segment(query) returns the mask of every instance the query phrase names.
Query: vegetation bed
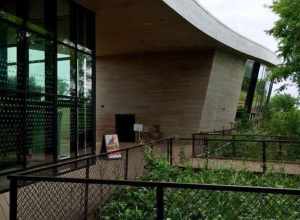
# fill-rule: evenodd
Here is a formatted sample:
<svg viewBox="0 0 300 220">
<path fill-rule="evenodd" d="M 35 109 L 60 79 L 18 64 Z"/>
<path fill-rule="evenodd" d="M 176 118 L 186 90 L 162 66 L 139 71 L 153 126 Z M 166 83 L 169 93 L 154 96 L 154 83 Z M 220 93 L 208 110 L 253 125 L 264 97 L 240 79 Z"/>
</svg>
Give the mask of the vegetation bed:
<svg viewBox="0 0 300 220">
<path fill-rule="evenodd" d="M 249 193 L 241 192 L 236 193 L 232 192 L 223 192 L 203 190 L 171 189 L 165 189 L 164 193 L 165 211 L 165 219 L 169 220 L 192 219 L 286 219 L 300 219 L 300 201 L 297 196 L 289 195 L 280 195 Z M 200 170 L 196 171 L 191 168 L 182 169 L 170 166 L 163 160 L 155 160 L 149 157 L 147 168 L 149 173 L 140 180 L 147 181 L 172 182 L 183 183 L 211 184 L 234 185 L 285 188 L 300 188 L 300 177 L 281 174 L 273 174 L 269 173 L 262 175 L 249 172 L 238 172 L 231 170 Z M 98 211 L 98 219 L 114 220 L 115 219 L 130 220 L 155 219 L 156 191 L 153 189 L 126 187 L 112 189 L 111 194 L 104 205 Z"/>
</svg>

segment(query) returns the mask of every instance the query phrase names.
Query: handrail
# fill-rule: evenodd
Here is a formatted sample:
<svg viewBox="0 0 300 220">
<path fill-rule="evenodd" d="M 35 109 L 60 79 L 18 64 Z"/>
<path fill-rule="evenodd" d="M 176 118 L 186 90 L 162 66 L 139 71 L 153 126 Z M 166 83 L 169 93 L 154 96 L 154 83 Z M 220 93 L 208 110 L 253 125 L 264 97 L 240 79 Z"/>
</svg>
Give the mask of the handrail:
<svg viewBox="0 0 300 220">
<path fill-rule="evenodd" d="M 13 181 L 20 180 L 18 181 L 40 182 L 42 181 L 53 182 L 74 183 L 83 184 L 110 185 L 141 187 L 157 188 L 155 187 L 172 188 L 203 190 L 221 191 L 234 192 L 239 192 L 260 193 L 281 194 L 296 195 L 300 195 L 300 190 L 291 188 L 281 188 L 263 187 L 243 186 L 229 185 L 207 184 L 193 184 L 187 183 L 165 182 L 138 181 L 118 180 L 91 179 L 81 178 L 73 178 L 59 177 L 37 176 L 27 176 L 14 175 L 7 177 Z"/>
<path fill-rule="evenodd" d="M 276 135 L 270 135 L 254 134 L 221 134 L 223 133 L 219 134 L 218 133 L 217 131 L 216 133 L 212 132 L 204 133 L 206 132 L 201 133 L 201 132 L 199 133 L 194 133 L 191 135 L 201 135 L 214 136 L 221 135 L 225 137 L 227 136 L 242 137 L 260 137 L 277 138 L 284 138 L 288 140 L 293 139 L 293 140 L 297 140 L 300 138 L 292 137 Z"/>
<path fill-rule="evenodd" d="M 100 153 L 102 154 L 88 156 L 80 158 L 75 158 L 75 159 L 63 162 L 49 165 L 43 166 L 36 168 L 30 169 L 25 171 L 17 172 L 16 175 L 26 175 L 35 172 L 39 172 L 44 171 L 53 168 L 63 167 L 62 166 L 76 163 L 85 161 L 99 158 L 108 156 L 109 155 L 135 149 L 144 147 L 148 145 L 152 145 L 164 141 L 173 139 L 174 141 L 175 137 L 166 137 L 168 138 L 164 138 L 148 142 L 149 143 L 140 144 L 122 148 L 120 149 L 105 153 Z"/>
<path fill-rule="evenodd" d="M 260 143 L 291 143 L 300 144 L 300 141 L 286 140 L 257 140 L 241 139 L 227 139 L 223 138 L 225 139 L 219 138 L 207 138 L 208 141 L 216 141 L 233 142 L 243 142 Z M 198 139 L 196 139 L 194 140 L 198 140 Z M 200 140 L 202 139 L 199 139 L 199 141 Z"/>
</svg>

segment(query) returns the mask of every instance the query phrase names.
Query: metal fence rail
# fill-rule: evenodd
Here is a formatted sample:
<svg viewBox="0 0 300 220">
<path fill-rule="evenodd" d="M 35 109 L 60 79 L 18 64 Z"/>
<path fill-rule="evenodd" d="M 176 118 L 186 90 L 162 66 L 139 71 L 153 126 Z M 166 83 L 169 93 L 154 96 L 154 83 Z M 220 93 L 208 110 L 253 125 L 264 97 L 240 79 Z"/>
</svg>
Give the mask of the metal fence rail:
<svg viewBox="0 0 300 220">
<path fill-rule="evenodd" d="M 12 200 L 11 209 L 11 219 L 87 219 L 98 207 L 95 218 L 100 219 L 124 219 L 125 211 L 132 210 L 138 214 L 135 215 L 144 217 L 139 219 L 229 219 L 238 219 L 242 218 L 251 219 L 300 219 L 300 214 L 299 210 L 300 202 L 300 190 L 292 189 L 281 189 L 257 187 L 230 186 L 222 185 L 188 184 L 113 180 L 85 179 L 79 178 L 46 177 L 38 176 L 11 176 L 12 194 L 18 199 Z M 149 201 L 139 201 L 132 198 L 127 200 L 127 196 L 137 195 L 138 194 Z M 30 188 L 24 187 L 24 183 L 31 183 Z M 42 194 L 37 194 L 36 191 L 43 192 Z M 62 194 L 56 194 L 61 191 L 65 192 Z M 22 187 L 16 188 L 20 183 Z M 13 211 L 18 209 L 18 213 Z"/>
<path fill-rule="evenodd" d="M 96 214 L 98 219 L 126 219 L 123 214 L 130 210 L 135 210 L 136 219 L 212 219 L 220 218 L 227 219 L 284 219 L 287 215 L 293 217 L 289 219 L 300 219 L 300 206 L 299 199 L 300 191 L 295 189 L 281 189 L 235 186 L 142 182 L 136 180 L 148 173 L 145 158 L 145 150 L 151 151 L 155 158 L 166 159 L 170 165 L 182 166 L 182 160 L 193 160 L 195 150 L 202 150 L 207 160 L 217 157 L 232 157 L 232 147 L 235 146 L 238 154 L 239 143 L 249 142 L 258 145 L 259 155 L 266 155 L 261 158 L 267 166 L 267 159 L 268 149 L 272 147 L 274 143 L 281 144 L 300 144 L 295 141 L 279 140 L 231 139 L 227 137 L 205 137 L 197 139 L 183 139 L 167 138 L 148 143 L 125 148 L 112 152 L 95 156 L 90 156 L 30 170 L 9 177 L 10 181 L 10 216 L 11 220 L 20 219 L 37 220 L 50 219 L 88 219 Z M 107 155 L 118 152 L 123 156 L 118 159 L 108 159 Z M 204 145 L 196 146 L 196 141 L 200 141 Z M 213 150 L 219 149 L 222 144 L 221 153 Z M 204 146 L 204 150 L 195 148 Z M 112 213 L 118 217 L 110 217 Z"/>
<path fill-rule="evenodd" d="M 141 144 L 94 156 L 90 156 L 41 167 L 21 172 L 16 175 L 10 176 L 10 213 L 11 219 L 31 219 L 86 219 L 99 205 L 103 199 L 109 195 L 111 190 L 105 187 L 100 190 L 88 186 L 88 184 L 82 184 L 66 182 L 65 185 L 58 181 L 54 184 L 49 183 L 47 178 L 60 178 L 64 180 L 71 178 L 85 179 L 87 180 L 91 179 L 126 180 L 134 180 L 145 175 L 145 150 L 150 150 L 156 158 L 165 159 L 171 164 L 173 159 L 172 155 L 173 143 L 175 138 L 171 137 L 150 142 L 145 144 Z M 120 153 L 122 158 L 114 159 L 109 159 L 108 155 Z M 102 194 L 97 199 L 93 199 L 98 193 Z M 51 211 L 48 209 L 54 209 L 58 211 Z M 31 180 L 25 178 L 31 176 Z M 33 179 L 36 177 L 39 181 Z"/>
<path fill-rule="evenodd" d="M 261 162 L 262 173 L 266 173 L 268 165 L 270 169 L 279 164 L 296 164 L 300 163 L 300 141 L 296 139 L 290 139 L 286 137 L 278 136 L 250 135 L 230 135 L 201 133 L 199 134 L 193 134 L 192 142 L 193 144 L 192 148 L 194 158 L 204 158 L 208 161 L 214 159 L 249 161 Z"/>
</svg>

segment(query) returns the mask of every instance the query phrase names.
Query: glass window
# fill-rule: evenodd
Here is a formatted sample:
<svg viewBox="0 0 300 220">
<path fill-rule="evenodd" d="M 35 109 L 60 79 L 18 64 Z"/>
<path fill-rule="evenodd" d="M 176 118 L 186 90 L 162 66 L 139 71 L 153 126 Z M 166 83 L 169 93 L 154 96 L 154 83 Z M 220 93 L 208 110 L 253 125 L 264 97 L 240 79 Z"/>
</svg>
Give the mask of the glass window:
<svg viewBox="0 0 300 220">
<path fill-rule="evenodd" d="M 238 110 L 241 110 L 245 108 L 246 101 L 247 95 L 249 90 L 252 77 L 252 73 L 254 62 L 249 60 L 246 64 L 246 68 L 244 77 L 242 85 L 242 89 L 241 91 L 239 103 L 238 108 Z"/>
<path fill-rule="evenodd" d="M 16 15 L 17 6 L 16 2 L 18 1 L 16 0 L 11 0 L 7 1 L 1 0 L 0 3 L 0 15 L 4 16 L 8 14 L 12 15 Z"/>
<path fill-rule="evenodd" d="M 94 31 L 93 13 L 88 10 L 81 7 L 77 10 L 78 23 L 77 28 L 77 37 L 79 50 L 80 49 L 90 53 L 94 46 Z"/>
<path fill-rule="evenodd" d="M 53 146 L 50 144 L 53 143 L 52 136 L 51 137 L 52 132 L 51 123 L 48 121 L 51 116 L 52 112 L 50 112 L 50 106 L 44 105 L 40 105 L 34 102 L 31 102 L 31 100 L 27 100 L 26 113 L 26 153 L 27 165 L 28 167 L 38 165 L 49 162 L 52 162 L 54 158 L 53 153 Z"/>
<path fill-rule="evenodd" d="M 29 7 L 28 16 L 29 22 L 37 26 L 35 27 L 38 28 L 45 27 L 45 11 L 44 0 L 28 0 Z"/>
<path fill-rule="evenodd" d="M 23 120 L 22 115 L 23 107 L 21 104 L 21 99 L 15 96 L 14 90 L 16 89 L 17 79 L 17 32 L 15 27 L 11 27 L 0 19 L 0 89 L 3 90 L 8 89 L 13 91 L 4 94 L 1 90 L 0 97 L 0 176 L 1 172 L 14 171 L 23 167 L 24 161 L 20 154 L 18 147 L 19 145 L 19 138 L 22 134 L 23 130 L 22 129 Z M 0 191 L 2 188 L 2 181 L 0 181 Z"/>
<path fill-rule="evenodd" d="M 58 155 L 59 159 L 65 159 L 70 157 L 71 155 L 71 109 L 68 107 L 59 107 L 58 110 L 57 124 L 58 128 L 57 127 L 58 137 Z"/>
<path fill-rule="evenodd" d="M 71 47 L 65 46 L 60 44 L 59 46 L 58 44 L 57 66 L 57 80 L 58 78 L 57 87 L 57 91 L 58 95 L 65 96 L 69 96 L 74 93 L 75 87 L 75 83 L 74 81 L 76 72 L 75 61 L 75 50 L 70 48 Z"/>
<path fill-rule="evenodd" d="M 59 41 L 72 45 L 74 45 L 74 34 L 71 33 L 74 32 L 74 28 L 76 23 L 75 19 L 72 19 L 71 15 L 71 11 L 73 11 L 69 0 L 61 0 L 57 1 L 57 36 Z"/>
<path fill-rule="evenodd" d="M 77 63 L 78 75 L 78 96 L 82 98 L 90 99 L 92 96 L 92 64 L 93 66 L 92 60 L 92 56 L 86 54 L 81 52 L 78 52 L 78 59 Z"/>
<path fill-rule="evenodd" d="M 63 159 L 75 156 L 77 154 L 82 155 L 92 153 L 94 146 L 94 111 L 92 91 L 93 58 L 91 55 L 94 48 L 94 14 L 83 8 L 73 1 L 67 0 L 52 1 L 42 0 L 11 0 L 9 1 L 0 1 L 0 119 L 0 191 L 4 186 L 1 177 L 1 173 L 22 169 L 51 162 L 55 159 Z M 28 18 L 24 26 L 23 19 Z M 52 38 L 57 35 L 57 39 Z M 52 46 L 57 43 L 57 47 Z"/>
<path fill-rule="evenodd" d="M 43 93 L 45 93 L 45 51 L 46 43 L 44 38 L 41 38 L 33 34 L 30 38 L 29 45 L 29 79 L 28 83 L 30 92 Z"/>
<path fill-rule="evenodd" d="M 93 119 L 92 96 L 92 56 L 88 55 L 78 51 L 78 59 L 77 63 L 78 75 L 78 92 L 79 100 L 78 123 L 78 151 L 80 155 L 91 153 L 92 149 L 93 133 Z"/>
<path fill-rule="evenodd" d="M 2 33 L 0 36 L 0 88 L 6 88 L 15 89 L 17 85 L 17 49 L 16 42 L 17 34 L 16 29 L 10 27 L 6 24 L 0 22 L 0 32 Z"/>
<path fill-rule="evenodd" d="M 258 79 L 255 92 L 253 103 L 254 103 L 254 107 L 253 110 L 257 113 L 261 112 L 262 111 L 266 101 L 269 87 L 270 83 L 268 81 L 267 75 L 267 71 L 266 66 L 264 66 L 262 65 L 259 72 Z"/>
</svg>

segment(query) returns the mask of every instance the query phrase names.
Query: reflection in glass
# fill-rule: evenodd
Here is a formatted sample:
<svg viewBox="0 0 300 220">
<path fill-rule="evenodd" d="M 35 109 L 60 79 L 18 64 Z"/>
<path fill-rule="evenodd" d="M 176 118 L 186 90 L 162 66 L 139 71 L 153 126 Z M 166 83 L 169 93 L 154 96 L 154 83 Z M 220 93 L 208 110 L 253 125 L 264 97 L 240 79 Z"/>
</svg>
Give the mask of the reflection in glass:
<svg viewBox="0 0 300 220">
<path fill-rule="evenodd" d="M 253 108 L 253 112 L 258 113 L 262 112 L 264 106 L 265 106 L 270 86 L 270 83 L 268 79 L 268 72 L 266 66 L 262 65 L 259 72 L 258 79 L 254 96 L 253 104 L 254 102 Z"/>
<path fill-rule="evenodd" d="M 69 0 L 60 0 L 58 1 L 57 2 L 57 36 L 59 41 L 66 43 L 74 43 L 73 39 L 71 35 L 71 26 L 72 28 L 71 21 L 71 5 Z M 74 21 L 73 21 L 74 22 L 73 24 L 77 23 Z"/>
<path fill-rule="evenodd" d="M 57 87 L 57 91 L 58 95 L 66 96 L 70 96 L 73 89 L 74 90 L 75 88 L 74 78 L 75 72 L 74 61 L 75 53 L 74 49 L 72 49 L 66 46 L 62 45 L 58 45 L 57 66 L 57 80 L 58 78 Z"/>
<path fill-rule="evenodd" d="M 20 157 L 17 149 L 18 139 L 21 131 L 20 130 L 22 119 L 21 114 L 21 109 L 19 104 L 19 100 L 13 96 L 8 99 L 7 95 L 3 96 L 1 91 L 0 96 L 0 137 L 1 141 L 0 148 L 0 172 L 12 171 L 22 167 L 22 158 Z M 17 34 L 15 27 L 10 27 L 0 19 L 0 86 L 0 90 L 7 89 L 14 91 L 16 89 L 17 75 L 17 48 L 16 50 Z M 4 4 L 4 5 L 9 6 L 6 4 L 0 2 L 0 6 Z M 1 185 L 2 183 L 0 180 L 0 189 L 2 189 Z"/>
<path fill-rule="evenodd" d="M 44 0 L 28 0 L 29 7 L 28 17 L 29 15 L 29 21 L 33 24 L 35 25 L 35 29 L 38 31 L 40 29 L 45 26 L 45 17 L 44 10 L 45 12 L 44 5 Z"/>
<path fill-rule="evenodd" d="M 46 47 L 45 39 L 39 37 L 35 35 L 32 35 L 30 39 L 29 46 L 29 81 L 28 83 L 30 92 L 45 93 L 45 45 Z"/>
<path fill-rule="evenodd" d="M 17 82 L 17 57 L 16 36 L 17 36 L 16 29 L 10 27 L 9 28 L 7 24 L 0 22 L 0 34 L 1 32 L 0 39 L 0 88 L 6 88 L 15 89 L 17 85 L 16 80 Z"/>
<path fill-rule="evenodd" d="M 62 107 L 58 108 L 58 119 L 57 117 L 58 123 L 57 122 L 58 129 L 57 127 L 58 135 L 58 155 L 59 159 L 65 159 L 70 157 L 71 155 L 70 145 L 71 141 L 71 133 L 70 135 L 71 127 L 71 112 L 70 108 L 65 107 Z"/>
<path fill-rule="evenodd" d="M 92 96 L 92 57 L 89 55 L 79 52 L 78 53 L 78 59 L 77 63 L 78 73 L 78 96 L 82 98 L 86 98 L 90 99 Z"/>
<path fill-rule="evenodd" d="M 246 68 L 244 77 L 242 85 L 242 89 L 241 91 L 239 103 L 238 108 L 238 110 L 241 110 L 245 108 L 247 95 L 249 91 L 251 79 L 252 77 L 252 73 L 254 62 L 255 61 L 248 60 L 246 64 Z"/>
<path fill-rule="evenodd" d="M 78 93 L 79 99 L 78 122 L 78 149 L 79 155 L 88 154 L 86 153 L 91 153 L 92 149 L 93 131 L 93 122 L 92 124 L 93 114 L 91 101 L 92 99 L 92 56 L 79 52 L 78 55 L 77 67 L 78 71 Z"/>
<path fill-rule="evenodd" d="M 16 16 L 15 18 L 17 7 L 17 0 L 11 0 L 7 1 L 1 0 L 0 3 L 0 17 L 2 17 L 12 21 L 16 21 Z"/>
</svg>

